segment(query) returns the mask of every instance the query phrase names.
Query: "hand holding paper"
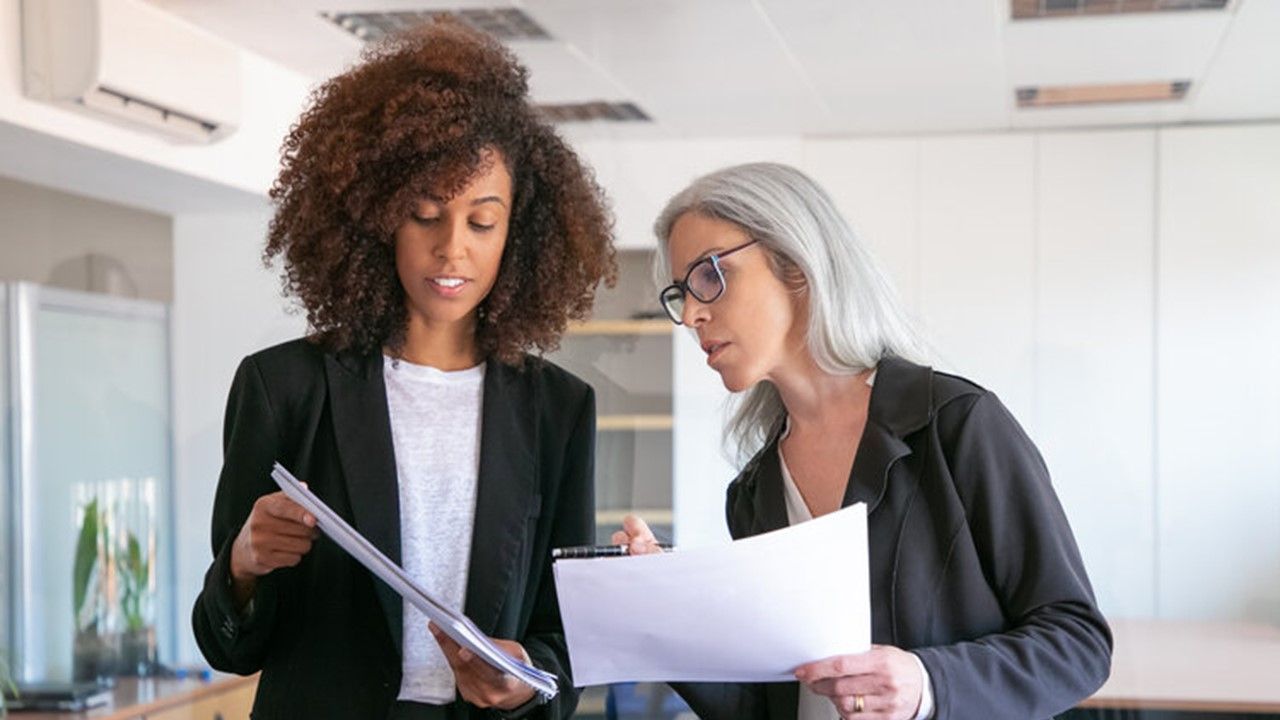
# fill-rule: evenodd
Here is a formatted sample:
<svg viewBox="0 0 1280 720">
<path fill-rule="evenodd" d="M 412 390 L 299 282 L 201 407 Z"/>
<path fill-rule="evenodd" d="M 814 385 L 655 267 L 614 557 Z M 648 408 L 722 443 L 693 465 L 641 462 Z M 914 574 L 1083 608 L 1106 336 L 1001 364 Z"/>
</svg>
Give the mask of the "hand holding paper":
<svg viewBox="0 0 1280 720">
<path fill-rule="evenodd" d="M 433 623 L 429 623 L 429 629 L 442 651 L 456 679 L 458 693 L 465 701 L 482 708 L 514 709 L 534 697 L 535 690 L 516 678 L 490 665 L 446 635 Z M 493 639 L 494 645 L 512 657 L 528 663 L 528 656 L 523 647 L 514 641 Z"/>
</svg>

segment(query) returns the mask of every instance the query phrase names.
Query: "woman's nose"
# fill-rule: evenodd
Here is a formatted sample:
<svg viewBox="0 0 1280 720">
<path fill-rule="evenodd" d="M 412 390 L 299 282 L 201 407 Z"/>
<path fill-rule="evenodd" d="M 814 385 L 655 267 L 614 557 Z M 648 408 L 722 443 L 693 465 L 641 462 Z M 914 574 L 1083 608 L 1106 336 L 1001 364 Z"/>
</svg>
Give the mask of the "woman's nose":
<svg viewBox="0 0 1280 720">
<path fill-rule="evenodd" d="M 453 259 L 461 257 L 465 254 L 465 228 L 460 228 L 452 224 L 447 224 L 442 226 L 436 240 L 434 251 L 436 256 L 442 259 Z"/>
<path fill-rule="evenodd" d="M 705 322 L 709 315 L 709 309 L 707 305 L 694 298 L 691 293 L 686 293 L 685 301 L 681 313 L 681 317 L 683 324 L 689 327 L 695 327 Z"/>
</svg>

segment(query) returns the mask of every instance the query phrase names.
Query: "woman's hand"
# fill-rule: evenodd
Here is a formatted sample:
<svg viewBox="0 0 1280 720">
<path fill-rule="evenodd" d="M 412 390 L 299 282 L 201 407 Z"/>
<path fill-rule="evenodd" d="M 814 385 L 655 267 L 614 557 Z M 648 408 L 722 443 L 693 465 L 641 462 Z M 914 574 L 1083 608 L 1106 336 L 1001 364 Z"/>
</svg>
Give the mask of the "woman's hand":
<svg viewBox="0 0 1280 720">
<path fill-rule="evenodd" d="M 429 629 L 439 645 L 454 674 L 459 693 L 466 702 L 481 708 L 496 708 L 508 710 L 518 707 L 532 698 L 535 692 L 531 686 L 493 667 L 445 634 L 433 623 L 428 624 Z M 508 640 L 490 639 L 494 644 L 511 656 L 529 665 L 530 658 L 520 643 Z"/>
<path fill-rule="evenodd" d="M 893 646 L 873 645 L 871 651 L 860 654 L 836 656 L 801 666 L 795 670 L 795 677 L 816 693 L 827 697 L 832 701 L 842 718 L 869 718 L 877 720 L 911 720 L 919 710 L 923 689 L 923 675 L 917 660 L 909 653 Z"/>
<path fill-rule="evenodd" d="M 638 555 L 659 553 L 663 552 L 656 538 L 648 526 L 640 517 L 628 514 L 623 521 L 623 529 L 612 534 L 611 541 L 614 545 L 627 545 L 629 555 Z"/>
<path fill-rule="evenodd" d="M 281 492 L 261 496 L 256 502 L 250 514 L 233 543 L 230 564 L 233 589 L 238 607 L 243 608 L 253 593 L 258 578 L 282 567 L 294 566 L 309 552 L 317 533 L 315 518 Z"/>
</svg>

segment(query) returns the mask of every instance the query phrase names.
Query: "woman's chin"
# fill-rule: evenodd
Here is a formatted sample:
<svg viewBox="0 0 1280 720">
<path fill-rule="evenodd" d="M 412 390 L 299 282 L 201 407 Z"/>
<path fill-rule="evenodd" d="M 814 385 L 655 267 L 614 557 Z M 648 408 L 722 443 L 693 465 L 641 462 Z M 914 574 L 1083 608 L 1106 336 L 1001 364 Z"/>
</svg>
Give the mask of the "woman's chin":
<svg viewBox="0 0 1280 720">
<path fill-rule="evenodd" d="M 724 386 L 730 393 L 739 393 L 749 389 L 755 384 L 755 381 L 747 377 L 742 373 L 736 372 L 731 368 L 726 368 L 718 371 Z"/>
<path fill-rule="evenodd" d="M 416 309 L 411 307 L 410 312 L 416 314 L 429 324 L 434 325 L 450 325 L 463 321 L 473 320 L 477 308 L 473 305 L 461 303 L 433 302 L 419 304 Z"/>
</svg>

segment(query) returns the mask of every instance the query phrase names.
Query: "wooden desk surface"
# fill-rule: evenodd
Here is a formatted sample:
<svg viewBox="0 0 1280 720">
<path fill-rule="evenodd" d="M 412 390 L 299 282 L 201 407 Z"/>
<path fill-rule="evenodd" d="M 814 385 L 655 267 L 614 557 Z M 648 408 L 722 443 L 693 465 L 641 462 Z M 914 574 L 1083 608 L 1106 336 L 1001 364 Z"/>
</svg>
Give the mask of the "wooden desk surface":
<svg viewBox="0 0 1280 720">
<path fill-rule="evenodd" d="M 215 674 L 214 678 L 207 682 L 196 679 L 153 679 L 119 678 L 114 688 L 112 701 L 103 706 L 79 713 L 25 712 L 10 712 L 11 720 L 129 720 L 198 701 L 204 698 L 231 691 L 257 682 L 257 676 L 243 677 L 232 675 Z"/>
<path fill-rule="evenodd" d="M 1111 622 L 1115 640 L 1111 678 L 1094 696 L 1081 705 L 1087 707 L 1180 710 L 1214 712 L 1280 713 L 1280 628 L 1258 624 L 1143 619 Z"/>
</svg>

